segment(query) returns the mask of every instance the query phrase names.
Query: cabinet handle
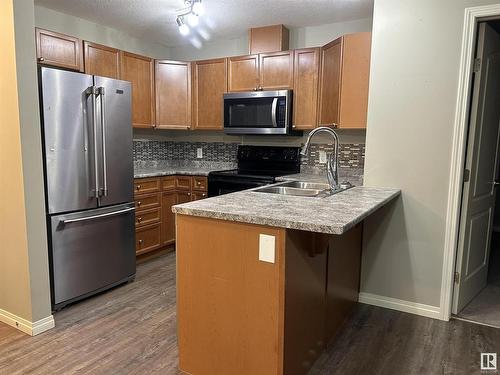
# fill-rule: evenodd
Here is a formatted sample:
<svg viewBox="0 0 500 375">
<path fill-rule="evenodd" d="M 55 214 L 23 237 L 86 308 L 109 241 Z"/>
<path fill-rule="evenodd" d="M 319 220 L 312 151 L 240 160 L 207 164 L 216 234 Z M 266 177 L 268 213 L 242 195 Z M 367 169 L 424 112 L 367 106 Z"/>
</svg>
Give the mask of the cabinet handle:
<svg viewBox="0 0 500 375">
<path fill-rule="evenodd" d="M 142 202 L 140 201 L 138 201 L 137 204 L 139 206 L 141 206 Z"/>
<path fill-rule="evenodd" d="M 336 123 L 332 123 L 332 127 L 334 128 L 338 128 L 338 124 Z"/>
<path fill-rule="evenodd" d="M 137 185 L 136 188 L 136 190 L 139 190 L 143 187 L 141 185 Z"/>
<path fill-rule="evenodd" d="M 205 197 L 206 195 L 206 193 L 202 193 L 202 196 Z"/>
<path fill-rule="evenodd" d="M 189 192 L 186 194 L 189 196 L 191 196 L 191 193 Z"/>
<path fill-rule="evenodd" d="M 43 62 L 44 61 L 44 57 L 40 57 L 39 56 L 38 61 Z"/>
<path fill-rule="evenodd" d="M 263 87 L 261 86 L 258 87 L 259 91 L 263 91 Z"/>
<path fill-rule="evenodd" d="M 142 217 L 138 217 L 137 219 L 138 223 L 141 223 L 142 221 Z"/>
<path fill-rule="evenodd" d="M 139 245 L 142 245 L 143 244 L 143 240 L 141 239 L 138 240 Z"/>
<path fill-rule="evenodd" d="M 197 185 L 200 186 L 201 184 L 200 180 L 199 182 L 198 180 Z"/>
</svg>

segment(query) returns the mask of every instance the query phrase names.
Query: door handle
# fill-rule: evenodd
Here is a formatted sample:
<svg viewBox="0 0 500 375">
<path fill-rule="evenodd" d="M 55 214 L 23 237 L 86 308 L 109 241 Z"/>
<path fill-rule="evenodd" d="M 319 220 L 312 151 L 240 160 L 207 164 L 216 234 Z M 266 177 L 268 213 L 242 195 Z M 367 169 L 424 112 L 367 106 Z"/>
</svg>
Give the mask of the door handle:
<svg viewBox="0 0 500 375">
<path fill-rule="evenodd" d="M 496 187 L 500 185 L 500 182 L 495 180 L 495 181 L 492 182 L 494 188 L 495 187 Z"/>
<path fill-rule="evenodd" d="M 102 153 L 103 175 L 103 181 L 102 196 L 108 196 L 107 171 L 107 161 L 106 138 L 106 119 L 105 112 L 106 114 L 105 107 L 105 87 L 98 87 L 98 94 L 100 95 L 101 113 L 101 126 L 102 148 Z"/>
<path fill-rule="evenodd" d="M 278 98 L 275 97 L 273 100 L 272 107 L 271 115 L 272 125 L 275 129 L 277 126 L 277 110 Z"/>
<path fill-rule="evenodd" d="M 65 224 L 74 223 L 78 222 L 94 220 L 107 217 L 114 216 L 129 212 L 135 210 L 135 207 L 130 207 L 128 208 L 112 212 L 84 217 L 73 219 L 62 220 L 59 222 L 65 225 Z"/>
<path fill-rule="evenodd" d="M 86 93 L 91 96 L 93 113 L 92 114 L 93 140 L 94 146 L 93 144 L 94 152 L 94 162 L 95 194 L 95 198 L 99 198 L 99 181 L 98 164 L 97 135 L 97 98 L 96 98 L 98 94 L 95 86 L 92 86 L 87 89 Z"/>
</svg>

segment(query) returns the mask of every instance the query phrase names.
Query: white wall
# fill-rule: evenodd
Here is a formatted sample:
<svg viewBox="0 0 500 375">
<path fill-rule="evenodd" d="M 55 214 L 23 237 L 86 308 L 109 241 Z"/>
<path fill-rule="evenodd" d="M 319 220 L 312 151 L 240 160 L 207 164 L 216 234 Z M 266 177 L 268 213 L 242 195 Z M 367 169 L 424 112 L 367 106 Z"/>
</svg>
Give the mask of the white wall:
<svg viewBox="0 0 500 375">
<path fill-rule="evenodd" d="M 26 217 L 30 272 L 30 280 L 32 300 L 32 320 L 37 321 L 51 315 L 50 289 L 49 278 L 47 237 L 46 233 L 45 202 L 40 121 L 38 98 L 37 72 L 35 48 L 35 43 L 33 35 L 34 22 L 34 9 L 33 0 L 14 0 L 14 9 L 17 77 L 23 170 Z"/>
<path fill-rule="evenodd" d="M 497 0 L 420 0 L 416 1 L 376 0 L 374 10 L 371 70 L 366 148 L 365 185 L 397 187 L 402 189 L 402 198 L 366 222 L 361 285 L 362 292 L 372 294 L 386 300 L 390 298 L 439 308 L 440 302 L 444 247 L 444 239 L 451 157 L 451 145 L 458 85 L 458 72 L 465 7 L 497 3 Z"/>
<path fill-rule="evenodd" d="M 331 41 L 344 34 L 356 32 L 371 31 L 372 18 L 314 26 L 295 28 L 290 28 L 290 49 L 321 46 Z M 176 59 L 183 60 L 196 60 L 213 58 L 227 56 L 243 55 L 248 54 L 249 48 L 248 33 L 237 38 L 205 42 L 202 48 L 198 49 L 191 45 L 175 47 L 171 47 L 171 56 Z"/>
<path fill-rule="evenodd" d="M 70 35 L 85 40 L 105 45 L 130 52 L 160 59 L 170 57 L 170 49 L 167 47 L 155 42 L 139 39 L 131 36 L 121 31 L 77 17 L 59 12 L 40 6 L 35 6 L 35 25 L 41 28 Z"/>
</svg>

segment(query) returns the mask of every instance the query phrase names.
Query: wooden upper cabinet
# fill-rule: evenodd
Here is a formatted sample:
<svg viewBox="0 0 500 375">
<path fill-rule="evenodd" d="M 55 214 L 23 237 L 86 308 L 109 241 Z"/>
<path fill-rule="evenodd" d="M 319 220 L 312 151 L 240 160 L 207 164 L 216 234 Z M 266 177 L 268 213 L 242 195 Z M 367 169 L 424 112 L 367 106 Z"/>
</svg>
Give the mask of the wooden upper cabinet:
<svg viewBox="0 0 500 375">
<path fill-rule="evenodd" d="M 244 56 L 228 57 L 228 91 L 248 91 L 257 90 L 259 85 L 259 55 L 246 55 Z"/>
<path fill-rule="evenodd" d="M 120 61 L 121 65 L 120 72 L 120 79 L 130 81 L 132 85 L 132 123 L 134 128 L 149 128 L 154 127 L 155 121 L 154 81 L 154 59 L 138 55 L 127 52 L 121 51 Z"/>
<path fill-rule="evenodd" d="M 342 41 L 341 37 L 321 48 L 321 63 L 320 78 L 319 101 L 319 125 L 325 125 L 338 126 L 340 121 L 340 95 L 341 73 L 341 63 Z"/>
<path fill-rule="evenodd" d="M 223 95 L 227 90 L 227 58 L 199 61 L 193 62 L 193 129 L 208 129 L 223 130 Z"/>
<path fill-rule="evenodd" d="M 318 120 L 317 116 L 318 108 L 318 94 L 319 72 L 320 48 L 307 48 L 294 51 L 294 81 L 293 85 L 294 89 L 293 96 L 293 125 L 294 129 L 303 130 L 316 128 Z"/>
<path fill-rule="evenodd" d="M 85 73 L 95 75 L 111 78 L 118 79 L 120 74 L 120 51 L 117 49 L 94 43 L 83 41 L 84 51 L 84 59 Z"/>
<path fill-rule="evenodd" d="M 36 28 L 35 29 L 37 60 L 41 64 L 60 67 L 79 71 L 83 71 L 83 64 L 82 43 L 80 39 L 58 33 Z"/>
<path fill-rule="evenodd" d="M 187 62 L 163 60 L 157 60 L 155 63 L 156 111 L 156 127 L 167 129 L 188 129 L 191 125 L 191 64 Z"/>
<path fill-rule="evenodd" d="M 366 123 L 368 96 L 369 73 L 371 46 L 371 32 L 363 32 L 343 36 L 321 48 L 321 60 L 319 102 L 319 125 L 331 125 L 341 128 L 366 128 Z"/>
<path fill-rule="evenodd" d="M 259 55 L 259 64 L 260 88 L 267 90 L 290 89 L 293 87 L 294 64 L 293 65 L 294 56 L 293 51 L 280 52 L 264 53 Z"/>
<path fill-rule="evenodd" d="M 254 54 L 288 50 L 289 46 L 289 30 L 282 25 L 271 25 L 273 26 L 268 26 L 256 28 L 251 28 L 249 31 L 249 53 Z"/>
</svg>

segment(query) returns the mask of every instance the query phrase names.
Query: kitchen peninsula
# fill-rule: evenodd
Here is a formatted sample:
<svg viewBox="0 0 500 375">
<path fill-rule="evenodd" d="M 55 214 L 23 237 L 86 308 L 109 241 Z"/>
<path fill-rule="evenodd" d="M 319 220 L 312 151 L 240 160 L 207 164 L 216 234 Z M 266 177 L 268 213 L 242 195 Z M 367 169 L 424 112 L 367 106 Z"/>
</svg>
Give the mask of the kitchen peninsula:
<svg viewBox="0 0 500 375">
<path fill-rule="evenodd" d="M 397 189 L 366 187 L 355 187 L 327 197 L 303 197 L 259 192 L 253 189 L 174 206 L 173 211 L 176 215 L 177 245 L 177 281 L 179 368 L 187 373 L 199 375 L 208 374 L 306 374 L 358 300 L 362 238 L 362 221 L 378 209 L 398 197 L 401 192 Z"/>
</svg>

